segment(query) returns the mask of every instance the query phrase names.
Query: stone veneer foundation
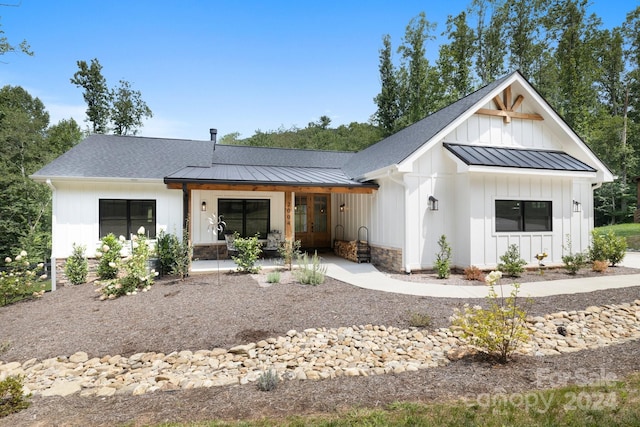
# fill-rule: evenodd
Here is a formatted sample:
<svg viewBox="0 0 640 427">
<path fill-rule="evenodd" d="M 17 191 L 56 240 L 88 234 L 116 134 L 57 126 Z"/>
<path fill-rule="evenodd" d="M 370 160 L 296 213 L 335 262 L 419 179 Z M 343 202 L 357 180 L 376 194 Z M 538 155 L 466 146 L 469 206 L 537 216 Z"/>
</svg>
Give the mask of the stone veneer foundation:
<svg viewBox="0 0 640 427">
<path fill-rule="evenodd" d="M 402 250 L 398 248 L 383 247 L 371 245 L 371 262 L 378 267 L 390 271 L 401 272 L 403 271 L 402 254 Z"/>
</svg>

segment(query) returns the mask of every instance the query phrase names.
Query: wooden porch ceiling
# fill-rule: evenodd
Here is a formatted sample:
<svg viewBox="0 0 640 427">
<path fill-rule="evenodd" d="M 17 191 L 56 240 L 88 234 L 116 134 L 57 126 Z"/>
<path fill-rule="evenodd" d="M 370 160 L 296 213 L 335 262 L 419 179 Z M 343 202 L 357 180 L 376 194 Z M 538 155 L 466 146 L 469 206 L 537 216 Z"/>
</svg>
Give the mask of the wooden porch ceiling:
<svg viewBox="0 0 640 427">
<path fill-rule="evenodd" d="M 315 185 L 311 186 L 297 185 L 259 184 L 202 183 L 186 183 L 186 190 L 206 190 L 229 191 L 260 191 L 306 193 L 335 193 L 358 194 L 370 194 L 377 190 L 377 185 L 359 186 L 321 186 Z M 167 183 L 167 188 L 172 189 L 183 189 L 183 183 L 176 182 Z"/>
</svg>

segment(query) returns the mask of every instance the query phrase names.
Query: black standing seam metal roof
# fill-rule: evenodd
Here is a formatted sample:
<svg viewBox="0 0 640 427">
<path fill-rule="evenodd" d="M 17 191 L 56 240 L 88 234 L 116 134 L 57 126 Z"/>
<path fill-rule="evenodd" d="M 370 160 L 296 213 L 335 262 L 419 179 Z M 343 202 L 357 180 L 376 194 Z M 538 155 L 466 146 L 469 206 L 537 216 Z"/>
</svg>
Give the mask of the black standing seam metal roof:
<svg viewBox="0 0 640 427">
<path fill-rule="evenodd" d="M 186 167 L 169 175 L 164 179 L 165 183 L 175 182 L 202 183 L 257 184 L 292 185 L 332 186 L 349 187 L 365 187 L 378 188 L 376 183 L 359 182 L 355 181 L 346 176 L 342 170 L 338 168 L 293 167 L 254 165 L 233 165 L 215 164 L 210 167 Z"/>
<path fill-rule="evenodd" d="M 505 167 L 566 171 L 589 172 L 597 172 L 594 168 L 561 151 L 554 151 L 531 149 L 521 149 L 500 147 L 484 146 L 475 146 L 459 144 L 445 143 L 442 145 L 468 166 L 482 166 Z"/>
</svg>

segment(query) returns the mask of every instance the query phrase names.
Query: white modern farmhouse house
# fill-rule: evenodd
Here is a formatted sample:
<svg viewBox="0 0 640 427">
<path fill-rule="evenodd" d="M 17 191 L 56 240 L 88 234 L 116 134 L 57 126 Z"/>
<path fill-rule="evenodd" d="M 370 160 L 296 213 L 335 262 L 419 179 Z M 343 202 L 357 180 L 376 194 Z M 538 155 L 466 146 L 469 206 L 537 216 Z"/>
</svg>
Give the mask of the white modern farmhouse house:
<svg viewBox="0 0 640 427">
<path fill-rule="evenodd" d="M 143 224 L 152 239 L 162 229 L 181 236 L 183 226 L 188 226 L 196 258 L 205 259 L 216 255 L 217 248 L 226 248 L 223 236 L 210 232 L 209 217 L 223 215 L 228 230 L 249 236 L 258 232 L 263 239 L 276 229 L 284 239 L 300 240 L 305 248 L 330 248 L 336 240 L 367 239 L 371 262 L 392 270 L 408 271 L 432 268 L 440 235 L 445 235 L 453 250 L 453 264 L 458 267 L 494 268 L 511 243 L 518 245 L 522 258 L 534 265 L 536 252 L 548 252 L 547 263 L 560 263 L 568 235 L 576 252 L 587 249 L 593 224 L 593 189 L 614 178 L 608 169 L 519 72 L 514 72 L 362 151 L 356 153 L 265 148 L 216 144 L 213 132 L 211 140 L 201 141 L 106 135 L 92 135 L 33 175 L 32 179 L 47 184 L 53 191 L 53 257 L 59 263 L 71 254 L 73 243 L 85 245 L 92 257 L 101 237 L 109 233 L 129 236 Z"/>
</svg>

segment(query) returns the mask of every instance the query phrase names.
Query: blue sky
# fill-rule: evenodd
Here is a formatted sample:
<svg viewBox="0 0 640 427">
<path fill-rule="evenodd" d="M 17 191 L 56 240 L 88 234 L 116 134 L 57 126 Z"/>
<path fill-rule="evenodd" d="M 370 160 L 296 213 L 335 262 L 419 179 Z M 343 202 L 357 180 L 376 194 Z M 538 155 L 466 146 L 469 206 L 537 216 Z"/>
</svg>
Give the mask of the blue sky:
<svg viewBox="0 0 640 427">
<path fill-rule="evenodd" d="M 332 126 L 354 122 L 366 122 L 375 111 L 373 99 L 379 91 L 378 56 L 383 34 L 390 34 L 394 48 L 400 44 L 406 26 L 411 18 L 424 10 L 428 20 L 438 24 L 437 35 L 444 31 L 447 15 L 456 15 L 470 3 L 466 0 L 432 1 L 375 0 L 363 1 L 242 1 L 58 0 L 16 0 L 17 7 L 0 7 L 1 25 L 9 40 L 16 43 L 26 38 L 36 56 L 9 54 L 0 58 L 0 85 L 21 86 L 42 100 L 50 114 L 52 123 L 71 116 L 84 128 L 85 108 L 81 90 L 68 82 L 77 69 L 76 61 L 98 58 L 110 87 L 115 87 L 120 79 L 130 81 L 155 114 L 141 130 L 140 135 L 175 138 L 208 139 L 211 126 L 217 128 L 219 137 L 234 131 L 248 138 L 257 130 L 265 131 L 294 126 L 303 127 L 325 114 L 332 119 Z M 640 4 L 640 0 L 593 0 L 589 10 L 602 18 L 605 28 L 620 25 L 628 12 Z M 437 57 L 437 43 L 427 45 L 428 55 Z"/>
</svg>

